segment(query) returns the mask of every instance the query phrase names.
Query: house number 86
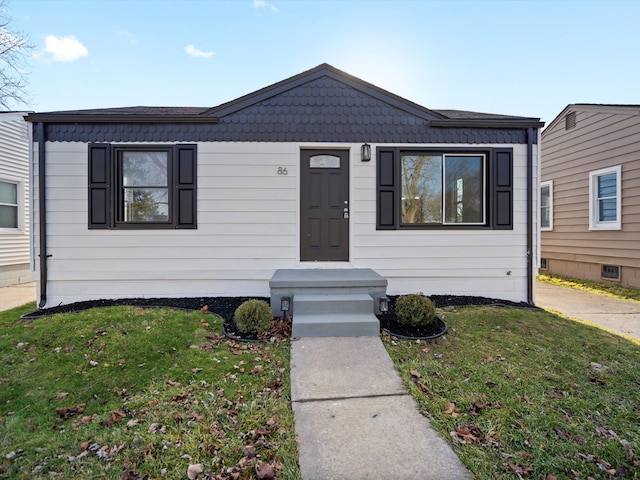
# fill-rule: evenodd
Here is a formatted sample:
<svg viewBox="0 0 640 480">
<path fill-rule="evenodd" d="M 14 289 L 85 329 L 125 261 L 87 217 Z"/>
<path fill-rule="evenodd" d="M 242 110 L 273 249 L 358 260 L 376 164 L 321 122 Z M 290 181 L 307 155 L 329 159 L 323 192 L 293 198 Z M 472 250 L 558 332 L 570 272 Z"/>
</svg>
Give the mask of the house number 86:
<svg viewBox="0 0 640 480">
<path fill-rule="evenodd" d="M 288 175 L 288 172 L 286 167 L 278 167 L 277 173 L 279 174 L 277 175 Z"/>
</svg>

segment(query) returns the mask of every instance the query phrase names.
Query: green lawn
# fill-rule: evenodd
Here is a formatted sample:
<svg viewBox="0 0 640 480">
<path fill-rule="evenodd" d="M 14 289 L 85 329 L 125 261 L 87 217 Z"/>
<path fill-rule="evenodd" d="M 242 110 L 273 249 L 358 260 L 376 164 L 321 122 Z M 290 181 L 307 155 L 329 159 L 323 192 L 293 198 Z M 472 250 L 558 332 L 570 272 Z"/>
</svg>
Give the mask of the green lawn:
<svg viewBox="0 0 640 480">
<path fill-rule="evenodd" d="M 34 309 L 32 305 L 0 313 L 0 443 L 0 477 L 28 479 L 72 478 L 186 478 L 189 467 L 195 472 L 201 465 L 210 478 L 255 478 L 257 472 L 268 473 L 271 468 L 282 479 L 300 479 L 289 391 L 289 343 L 237 343 L 221 335 L 221 319 L 213 315 L 172 310 L 119 307 L 95 309 L 73 314 L 61 314 L 25 322 L 17 320 L 21 314 Z"/>
<path fill-rule="evenodd" d="M 385 336 L 384 343 L 421 409 L 478 479 L 583 479 L 640 478 L 640 376 L 640 343 L 545 312 L 525 309 L 490 307 L 467 307 L 442 313 L 451 329 L 447 335 L 434 342 L 404 341 Z"/>
</svg>

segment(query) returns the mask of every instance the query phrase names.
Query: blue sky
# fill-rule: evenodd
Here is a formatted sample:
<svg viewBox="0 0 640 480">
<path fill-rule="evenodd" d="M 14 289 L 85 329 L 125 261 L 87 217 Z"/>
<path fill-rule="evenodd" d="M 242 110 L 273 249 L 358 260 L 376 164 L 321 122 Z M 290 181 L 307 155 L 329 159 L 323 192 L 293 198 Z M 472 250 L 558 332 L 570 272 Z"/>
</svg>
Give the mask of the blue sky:
<svg viewBox="0 0 640 480">
<path fill-rule="evenodd" d="M 12 19 L 10 27 L 29 36 L 35 50 L 27 65 L 30 101 L 26 107 L 37 112 L 140 105 L 212 107 L 234 99 L 326 62 L 362 79 L 428 108 L 468 110 L 542 118 L 548 124 L 568 103 L 601 103 L 640 104 L 640 0 L 579 1 L 575 0 L 503 1 L 337 0 L 207 0 L 159 1 L 153 0 L 7 0 L 7 7 Z"/>
</svg>

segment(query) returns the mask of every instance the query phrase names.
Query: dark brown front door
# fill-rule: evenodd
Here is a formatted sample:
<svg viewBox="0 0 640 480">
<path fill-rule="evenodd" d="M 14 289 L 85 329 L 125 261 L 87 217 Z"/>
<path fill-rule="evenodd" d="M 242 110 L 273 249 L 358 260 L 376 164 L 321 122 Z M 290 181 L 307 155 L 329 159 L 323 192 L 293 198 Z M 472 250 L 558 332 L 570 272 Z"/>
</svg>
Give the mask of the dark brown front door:
<svg viewBox="0 0 640 480">
<path fill-rule="evenodd" d="M 345 150 L 302 150 L 301 155 L 301 261 L 349 261 L 349 152 Z"/>
</svg>

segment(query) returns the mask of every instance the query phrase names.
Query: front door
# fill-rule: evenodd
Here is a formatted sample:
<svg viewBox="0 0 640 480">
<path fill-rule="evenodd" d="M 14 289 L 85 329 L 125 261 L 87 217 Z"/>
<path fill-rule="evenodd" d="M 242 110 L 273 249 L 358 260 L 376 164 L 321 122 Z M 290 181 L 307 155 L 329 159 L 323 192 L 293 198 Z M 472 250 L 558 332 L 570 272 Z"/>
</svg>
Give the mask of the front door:
<svg viewBox="0 0 640 480">
<path fill-rule="evenodd" d="M 301 150 L 301 232 L 300 261 L 349 261 L 349 152 L 345 150 Z"/>
</svg>

